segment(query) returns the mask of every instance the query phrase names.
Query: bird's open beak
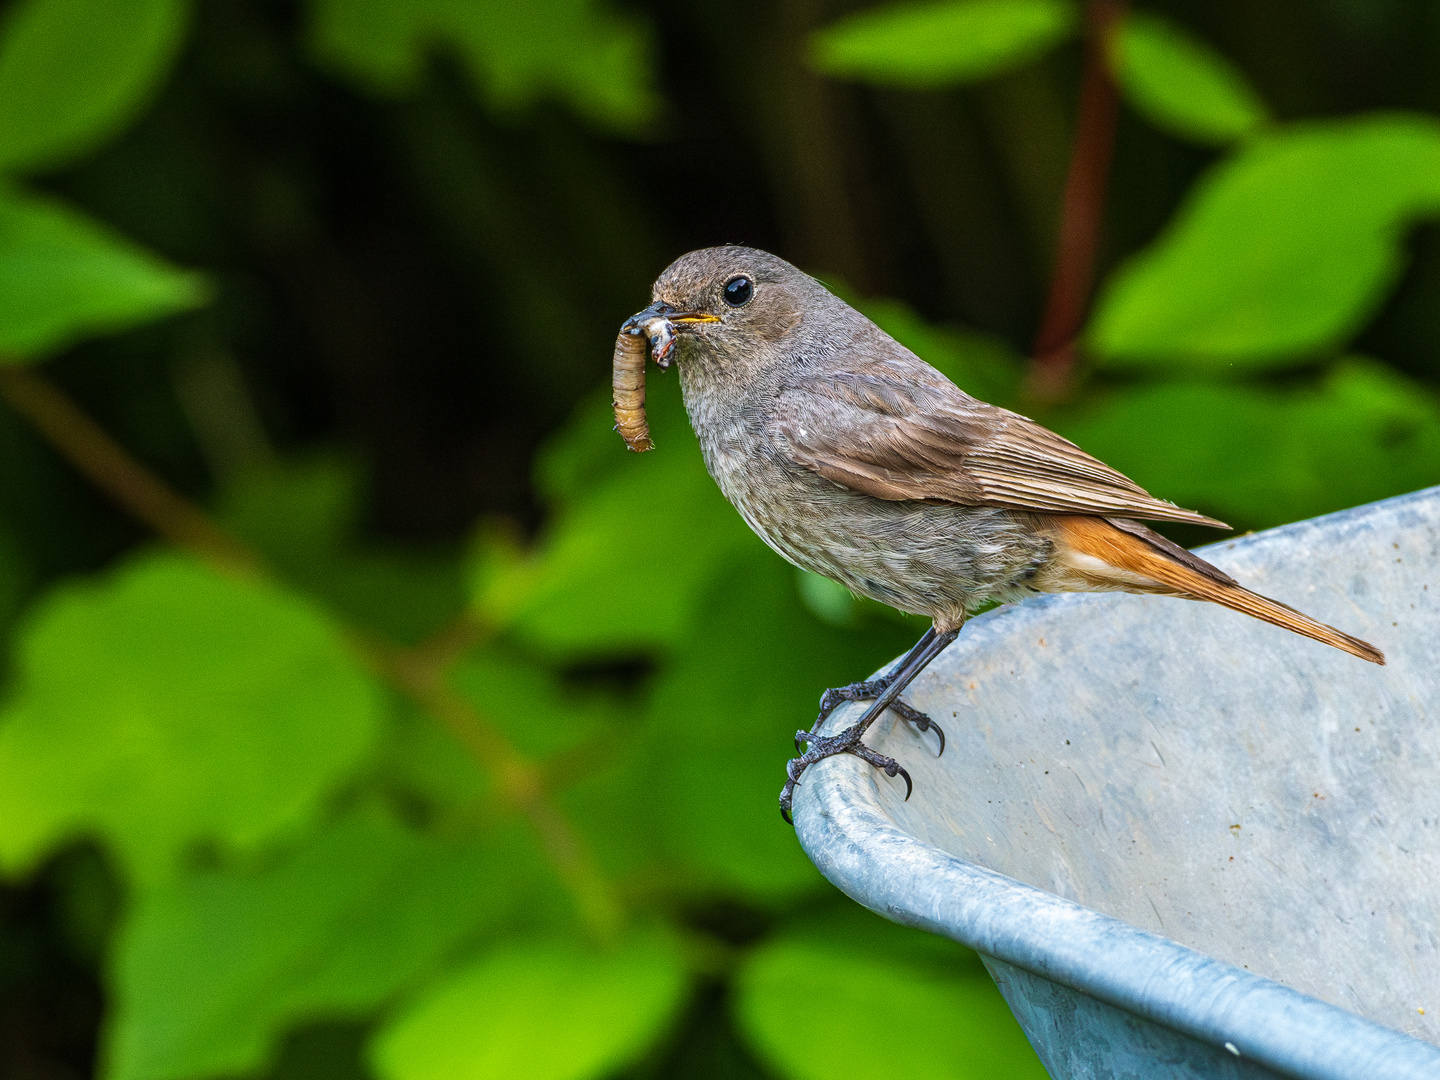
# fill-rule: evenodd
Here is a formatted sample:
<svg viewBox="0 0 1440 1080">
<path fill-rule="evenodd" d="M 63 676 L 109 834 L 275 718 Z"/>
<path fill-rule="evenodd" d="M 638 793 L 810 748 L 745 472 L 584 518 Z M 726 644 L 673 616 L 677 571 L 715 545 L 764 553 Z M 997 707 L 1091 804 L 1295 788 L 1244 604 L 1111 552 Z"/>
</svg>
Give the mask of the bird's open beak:
<svg viewBox="0 0 1440 1080">
<path fill-rule="evenodd" d="M 719 322 L 720 318 L 713 314 L 679 311 L 672 306 L 662 301 L 658 301 L 628 319 L 622 326 L 622 331 L 634 334 L 647 332 L 646 328 L 656 319 L 664 319 L 672 324 L 691 325 Z"/>
</svg>

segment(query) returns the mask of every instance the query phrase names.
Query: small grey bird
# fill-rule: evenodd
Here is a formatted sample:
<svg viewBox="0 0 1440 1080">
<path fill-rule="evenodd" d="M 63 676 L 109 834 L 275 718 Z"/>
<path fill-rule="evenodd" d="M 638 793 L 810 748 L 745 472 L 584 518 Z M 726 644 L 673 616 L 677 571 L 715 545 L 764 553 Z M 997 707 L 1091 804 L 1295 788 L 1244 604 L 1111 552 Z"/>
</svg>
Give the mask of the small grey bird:
<svg viewBox="0 0 1440 1080">
<path fill-rule="evenodd" d="M 794 789 L 807 765 L 837 753 L 852 753 L 912 786 L 907 771 L 860 740 L 886 707 L 924 731 L 939 727 L 898 697 L 926 665 L 956 638 L 970 611 L 990 601 L 1012 601 L 1041 592 L 1116 591 L 1159 594 L 1216 602 L 1382 665 L 1385 657 L 1375 647 L 1244 588 L 1223 572 L 1132 519 L 1175 521 L 1227 528 L 1223 523 L 1153 497 L 1133 482 L 1032 420 L 971 397 L 811 277 L 773 255 L 746 247 L 726 246 L 690 252 L 665 269 L 653 287 L 654 304 L 625 323 L 617 343 L 615 369 L 617 426 L 633 449 L 649 449 L 643 411 L 644 337 L 659 364 L 678 363 L 685 405 L 711 476 L 754 531 L 787 561 L 898 609 L 931 618 L 933 626 L 884 677 L 825 691 L 815 729 L 842 701 L 873 701 L 857 722 L 832 738 L 801 731 L 780 800 L 787 822 Z"/>
</svg>

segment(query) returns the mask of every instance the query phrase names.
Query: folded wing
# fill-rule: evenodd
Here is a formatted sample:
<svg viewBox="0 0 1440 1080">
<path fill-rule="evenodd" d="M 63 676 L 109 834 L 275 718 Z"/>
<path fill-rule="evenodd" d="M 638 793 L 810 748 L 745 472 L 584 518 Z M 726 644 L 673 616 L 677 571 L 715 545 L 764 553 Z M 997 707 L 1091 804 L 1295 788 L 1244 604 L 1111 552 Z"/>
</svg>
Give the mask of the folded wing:
<svg viewBox="0 0 1440 1080">
<path fill-rule="evenodd" d="M 1048 513 L 1079 514 L 1177 521 L 1225 528 L 1224 523 L 1153 497 L 1122 474 L 1082 451 L 1079 447 L 1022 416 L 971 398 L 926 365 L 905 365 L 903 372 L 879 363 L 871 369 L 803 378 L 781 393 L 770 414 L 770 433 L 797 463 L 842 486 L 885 500 L 929 500 Z"/>
</svg>

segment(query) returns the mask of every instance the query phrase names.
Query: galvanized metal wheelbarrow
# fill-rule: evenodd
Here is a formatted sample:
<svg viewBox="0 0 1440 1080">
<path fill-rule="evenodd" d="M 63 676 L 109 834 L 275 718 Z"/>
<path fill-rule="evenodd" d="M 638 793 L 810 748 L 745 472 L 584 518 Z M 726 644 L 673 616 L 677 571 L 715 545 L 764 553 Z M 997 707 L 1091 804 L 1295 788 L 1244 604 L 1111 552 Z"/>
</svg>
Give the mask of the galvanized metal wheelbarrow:
<svg viewBox="0 0 1440 1080">
<path fill-rule="evenodd" d="M 861 904 L 891 919 L 947 936 L 978 950 L 1053 1078 L 1269 1078 L 1399 1080 L 1440 1079 L 1440 487 L 1209 547 L 1204 556 L 1246 584 L 1378 644 L 1390 661 L 1382 669 L 1221 608 L 1166 598 L 1099 595 L 1045 597 L 976 618 L 908 695 L 946 728 L 948 750 L 889 717 L 874 725 L 870 741 L 912 772 L 915 794 L 850 756 L 828 759 L 807 772 L 795 813 L 800 843 L 827 878 Z M 856 718 L 850 706 L 828 722 L 832 733 Z"/>
</svg>

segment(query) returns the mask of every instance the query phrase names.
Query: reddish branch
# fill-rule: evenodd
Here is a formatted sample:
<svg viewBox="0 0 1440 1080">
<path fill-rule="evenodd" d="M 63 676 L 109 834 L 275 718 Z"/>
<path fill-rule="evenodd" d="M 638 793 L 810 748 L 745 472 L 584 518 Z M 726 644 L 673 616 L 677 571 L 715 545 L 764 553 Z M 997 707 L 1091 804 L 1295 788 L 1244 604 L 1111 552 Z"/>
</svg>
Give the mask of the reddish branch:
<svg viewBox="0 0 1440 1080">
<path fill-rule="evenodd" d="M 1061 396 L 1069 386 L 1075 358 L 1075 342 L 1085 318 L 1092 285 L 1114 145 L 1118 108 L 1118 92 L 1109 70 L 1108 55 L 1110 39 L 1125 8 L 1124 0 L 1088 0 L 1085 12 L 1084 65 L 1073 148 L 1066 181 L 1055 265 L 1044 317 L 1033 350 L 1032 388 L 1047 396 Z"/>
</svg>

